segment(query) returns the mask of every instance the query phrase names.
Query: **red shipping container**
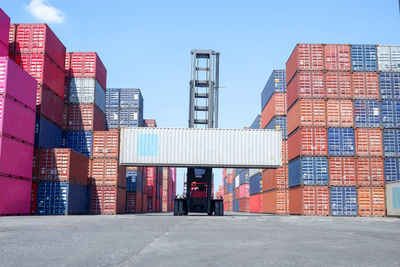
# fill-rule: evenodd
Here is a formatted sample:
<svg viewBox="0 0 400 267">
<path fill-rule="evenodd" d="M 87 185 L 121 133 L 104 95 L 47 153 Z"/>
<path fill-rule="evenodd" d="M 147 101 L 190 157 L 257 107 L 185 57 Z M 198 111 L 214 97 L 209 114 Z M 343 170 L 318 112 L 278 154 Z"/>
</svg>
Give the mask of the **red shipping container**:
<svg viewBox="0 0 400 267">
<path fill-rule="evenodd" d="M 327 156 L 327 131 L 325 128 L 315 127 L 304 127 L 298 129 L 291 134 L 288 139 L 288 147 L 290 148 L 288 152 L 289 161 L 299 156 Z"/>
<path fill-rule="evenodd" d="M 384 186 L 385 182 L 384 175 L 384 162 L 382 158 L 378 157 L 358 157 L 356 163 L 357 184 L 360 186 Z"/>
<path fill-rule="evenodd" d="M 36 207 L 37 195 L 38 183 L 36 181 L 32 181 L 31 195 L 30 206 L 30 214 L 36 214 Z"/>
<path fill-rule="evenodd" d="M 152 119 L 144 119 L 143 122 L 144 126 L 142 127 L 157 127 L 156 122 L 156 120 Z"/>
<path fill-rule="evenodd" d="M 129 213 L 136 213 L 138 204 L 137 206 L 139 192 L 126 192 L 126 212 Z"/>
<path fill-rule="evenodd" d="M 0 94 L 5 94 L 15 99 L 24 104 L 30 108 L 35 111 L 36 109 L 36 103 L 37 81 L 17 65 L 14 61 L 7 57 L 0 57 Z"/>
<path fill-rule="evenodd" d="M 28 143 L 24 143 L 15 139 L 12 139 L 0 133 L 0 176 L 7 176 L 22 177 L 31 180 L 32 176 L 32 169 L 33 155 L 34 149 L 33 145 Z"/>
<path fill-rule="evenodd" d="M 107 215 L 124 214 L 126 211 L 126 196 L 127 198 L 126 190 L 122 188 L 110 186 L 99 186 L 92 185 L 90 188 L 90 214 L 100 214 Z"/>
<path fill-rule="evenodd" d="M 356 159 L 353 157 L 329 157 L 329 184 L 333 186 L 356 186 L 356 172 L 355 174 L 356 166 Z"/>
<path fill-rule="evenodd" d="M 323 53 L 323 48 L 322 44 L 297 44 L 286 64 L 286 80 L 288 84 L 291 79 L 295 74 L 298 70 L 323 70 L 324 66 Z"/>
<path fill-rule="evenodd" d="M 147 211 L 147 196 L 146 194 L 142 194 L 142 213 L 148 212 Z"/>
<path fill-rule="evenodd" d="M 35 120 L 36 118 L 35 111 L 29 108 L 20 102 L 4 94 L 0 94 L 0 133 L 2 133 L 28 143 L 33 144 L 34 142 Z"/>
<path fill-rule="evenodd" d="M 261 127 L 264 129 L 270 121 L 274 116 L 280 116 L 285 115 L 287 114 L 287 110 L 286 93 L 274 93 L 269 101 L 263 110 L 261 116 Z"/>
<path fill-rule="evenodd" d="M 65 63 L 66 48 L 65 47 L 53 32 L 46 24 L 16 24 L 15 51 L 17 53 L 28 53 L 45 54 L 49 56 L 58 66 L 64 69 Z"/>
<path fill-rule="evenodd" d="M 349 99 L 353 97 L 353 93 L 351 80 L 351 76 L 350 72 L 326 72 L 325 75 L 325 81 L 326 97 L 328 98 L 345 99 Z"/>
<path fill-rule="evenodd" d="M 317 99 L 300 99 L 289 109 L 287 117 L 287 128 L 288 134 L 292 133 L 296 128 L 303 126 L 307 126 L 326 127 L 326 104 L 325 100 Z"/>
<path fill-rule="evenodd" d="M 100 84 L 103 88 L 106 88 L 107 71 L 105 67 L 96 52 L 70 52 L 66 54 L 66 70 L 70 77 L 75 78 L 95 78 Z"/>
<path fill-rule="evenodd" d="M 378 128 L 358 128 L 355 130 L 356 148 L 356 156 L 382 156 L 383 154 L 382 134 L 382 130 Z"/>
<path fill-rule="evenodd" d="M 354 92 L 354 98 L 361 99 L 379 99 L 380 96 L 379 89 L 378 74 L 375 72 L 353 72 L 352 75 L 352 84 Z"/>
<path fill-rule="evenodd" d="M 9 31 L 9 37 L 8 41 L 9 45 L 8 44 L 9 50 L 8 49 L 9 53 L 8 51 L 9 56 L 13 56 L 15 52 L 15 48 L 16 44 L 15 45 L 16 31 L 16 24 L 10 24 Z"/>
<path fill-rule="evenodd" d="M 224 211 L 227 212 L 232 212 L 233 210 L 233 206 L 232 202 L 224 202 Z"/>
<path fill-rule="evenodd" d="M 61 127 L 63 126 L 64 100 L 44 85 L 38 85 L 37 98 L 37 113 Z"/>
<path fill-rule="evenodd" d="M 113 158 L 118 159 L 119 157 L 119 130 L 115 129 L 110 129 L 112 130 L 104 131 L 97 131 L 93 132 L 93 150 L 92 157 L 97 158 L 95 157 L 108 158 Z"/>
<path fill-rule="evenodd" d="M 385 191 L 383 187 L 359 187 L 358 190 L 358 214 L 361 216 L 373 216 L 384 217 L 386 209 L 385 206 Z"/>
<path fill-rule="evenodd" d="M 99 108 L 93 104 L 70 104 L 68 110 L 68 127 L 67 125 L 68 130 L 75 130 L 96 131 L 105 131 L 105 116 L 103 112 Z"/>
<path fill-rule="evenodd" d="M 239 212 L 249 212 L 249 198 L 243 198 L 239 200 Z"/>
<path fill-rule="evenodd" d="M 282 140 L 282 162 L 283 164 L 287 164 L 288 162 L 288 147 L 287 140 Z"/>
<path fill-rule="evenodd" d="M 143 170 L 143 174 L 146 178 L 147 182 L 147 186 L 152 186 L 154 189 L 156 184 L 155 178 L 156 170 L 156 168 L 154 167 L 145 167 Z"/>
<path fill-rule="evenodd" d="M 20 179 L 8 177 L 0 176 L 0 216 L 7 215 L 27 215 L 30 213 L 30 209 L 31 189 L 32 185 L 30 180 Z"/>
<path fill-rule="evenodd" d="M 290 201 L 289 208 L 290 214 L 305 215 L 309 215 L 313 216 L 317 215 L 321 216 L 325 216 L 329 215 L 330 200 L 329 197 L 329 188 L 326 186 L 301 186 L 303 187 L 289 188 L 289 197 Z"/>
<path fill-rule="evenodd" d="M 249 196 L 249 184 L 243 184 L 239 186 L 239 198 L 248 198 Z"/>
<path fill-rule="evenodd" d="M 126 186 L 126 174 L 125 167 L 119 165 L 119 161 L 116 159 L 100 158 L 90 159 L 90 183 L 95 184 L 99 186 L 117 186 L 125 188 Z"/>
<path fill-rule="evenodd" d="M 262 195 L 262 212 L 265 213 L 270 213 L 275 214 L 284 215 L 289 213 L 289 206 L 290 202 L 289 197 L 289 190 L 287 189 L 280 189 L 278 190 L 273 190 L 266 192 L 265 191 Z"/>
<path fill-rule="evenodd" d="M 62 123 L 62 129 L 65 130 L 67 129 L 68 121 L 68 105 L 66 104 L 64 104 L 63 107 Z"/>
<path fill-rule="evenodd" d="M 15 56 L 15 62 L 19 65 L 29 74 L 38 81 L 39 84 L 44 84 L 57 94 L 60 98 L 64 98 L 65 76 L 64 69 L 56 65 L 47 55 L 41 54 L 20 54 L 16 53 Z"/>
<path fill-rule="evenodd" d="M 262 213 L 262 194 L 254 194 L 256 195 L 251 195 L 249 199 L 249 211 L 253 213 Z"/>
<path fill-rule="evenodd" d="M 233 193 L 225 193 L 224 196 L 224 202 L 233 202 Z"/>
<path fill-rule="evenodd" d="M 60 181 L 72 183 L 78 183 L 83 185 L 87 185 L 88 173 L 88 158 L 85 156 L 68 148 L 40 148 L 39 178 L 44 181 Z"/>
<path fill-rule="evenodd" d="M 263 192 L 268 191 L 275 189 L 283 189 L 288 188 L 288 166 L 289 165 L 285 164 L 281 167 L 276 169 L 268 169 L 262 172 L 262 188 Z"/>
<path fill-rule="evenodd" d="M 240 188 L 238 187 L 234 189 L 235 191 L 235 200 L 238 200 L 240 197 Z"/>
<path fill-rule="evenodd" d="M 39 176 L 39 167 L 40 149 L 38 148 L 34 148 L 33 160 L 32 167 L 32 178 L 38 178 Z"/>
<path fill-rule="evenodd" d="M 8 48 L 9 36 L 10 18 L 0 7 L 0 42 Z"/>
<path fill-rule="evenodd" d="M 342 44 L 325 44 L 323 45 L 324 49 L 324 68 L 325 70 L 334 71 L 350 71 L 351 69 L 351 62 L 350 45 Z"/>
<path fill-rule="evenodd" d="M 327 126 L 330 127 L 352 127 L 354 124 L 353 108 L 353 104 L 352 100 L 343 100 L 329 99 L 327 102 Z"/>
<path fill-rule="evenodd" d="M 298 99 L 322 98 L 325 98 L 324 74 L 322 71 L 301 71 L 296 74 L 290 82 L 287 87 L 287 105 L 289 109 Z"/>
</svg>

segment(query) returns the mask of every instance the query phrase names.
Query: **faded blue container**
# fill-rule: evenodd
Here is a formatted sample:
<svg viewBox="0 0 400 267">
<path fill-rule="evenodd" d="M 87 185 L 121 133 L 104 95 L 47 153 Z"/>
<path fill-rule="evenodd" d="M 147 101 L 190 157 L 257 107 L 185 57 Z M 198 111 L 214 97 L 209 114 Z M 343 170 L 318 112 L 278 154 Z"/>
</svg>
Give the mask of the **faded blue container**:
<svg viewBox="0 0 400 267">
<path fill-rule="evenodd" d="M 381 104 L 382 126 L 385 128 L 396 128 L 400 127 L 400 100 L 383 100 Z"/>
<path fill-rule="evenodd" d="M 250 129 L 260 129 L 261 127 L 261 115 L 258 115 L 253 122 L 250 127 Z"/>
<path fill-rule="evenodd" d="M 377 50 L 376 45 L 371 45 L 363 44 L 361 45 L 351 45 L 351 54 L 352 70 L 355 71 L 363 71 L 370 72 L 377 71 Z"/>
<path fill-rule="evenodd" d="M 400 73 L 395 73 L 383 72 L 379 74 L 379 78 L 380 96 L 383 99 L 400 99 Z"/>
<path fill-rule="evenodd" d="M 140 89 L 134 88 L 121 88 L 120 91 L 120 107 L 123 108 L 135 108 L 143 110 L 143 98 Z"/>
<path fill-rule="evenodd" d="M 383 152 L 386 157 L 400 156 L 400 129 L 384 129 L 383 132 Z"/>
<path fill-rule="evenodd" d="M 65 134 L 65 146 L 66 148 L 70 148 L 77 152 L 78 152 L 88 157 L 91 157 L 92 150 L 93 134 L 91 131 L 70 131 Z"/>
<path fill-rule="evenodd" d="M 244 184 L 249 183 L 249 171 L 248 169 L 244 169 L 240 172 L 239 177 L 239 183 L 240 185 Z"/>
<path fill-rule="evenodd" d="M 341 187 L 333 186 L 330 190 L 331 215 L 336 216 L 357 216 L 358 210 L 357 189 L 354 187 Z"/>
<path fill-rule="evenodd" d="M 328 161 L 327 157 L 297 157 L 289 162 L 289 187 L 295 187 L 301 185 L 310 185 L 308 186 L 317 185 L 328 185 L 329 181 L 328 168 Z"/>
<path fill-rule="evenodd" d="M 118 109 L 120 105 L 120 89 L 116 88 L 107 88 L 106 91 L 106 109 L 114 108 Z"/>
<path fill-rule="evenodd" d="M 287 138 L 287 117 L 285 116 L 276 116 L 271 120 L 265 128 L 266 129 L 280 129 L 282 132 L 282 139 L 286 140 Z"/>
<path fill-rule="evenodd" d="M 143 192 L 143 176 L 141 172 L 138 172 L 134 170 L 127 170 L 126 173 L 126 191 L 129 192 Z"/>
<path fill-rule="evenodd" d="M 376 100 L 356 99 L 354 102 L 354 123 L 356 127 L 379 127 L 381 126 L 381 122 L 380 120 L 381 116 L 380 107 L 380 103 Z"/>
<path fill-rule="evenodd" d="M 34 145 L 34 147 L 49 148 L 61 148 L 62 146 L 62 129 L 55 124 L 44 118 L 40 116 L 36 116 Z"/>
<path fill-rule="evenodd" d="M 400 180 L 400 158 L 394 157 L 389 157 L 384 159 L 384 167 L 385 181 L 388 182 L 396 181 Z"/>
<path fill-rule="evenodd" d="M 39 182 L 38 186 L 37 197 L 37 214 L 42 215 L 56 215 L 79 214 L 87 214 L 89 207 L 89 191 L 87 186 L 76 184 L 64 182 L 58 182 L 46 181 L 44 182 Z"/>
<path fill-rule="evenodd" d="M 273 70 L 261 94 L 261 111 L 263 110 L 275 92 L 279 93 L 283 93 L 286 92 L 286 71 L 284 70 Z"/>
<path fill-rule="evenodd" d="M 233 195 L 232 193 L 233 197 L 233 200 L 237 199 L 236 198 L 235 190 L 233 190 Z M 233 189 L 234 189 L 234 188 L 233 187 Z"/>
<path fill-rule="evenodd" d="M 143 111 L 136 108 L 121 108 L 119 112 L 119 123 L 120 127 L 142 127 L 143 125 Z"/>
<path fill-rule="evenodd" d="M 351 128 L 329 128 L 328 131 L 328 152 L 330 156 L 354 156 L 355 154 L 355 139 L 354 130 Z"/>
<path fill-rule="evenodd" d="M 235 212 L 239 212 L 239 200 L 233 200 L 233 211 Z"/>
<path fill-rule="evenodd" d="M 234 189 L 233 184 L 227 184 L 227 192 L 230 193 L 235 191 L 232 189 Z"/>
<path fill-rule="evenodd" d="M 252 195 L 257 194 L 262 192 L 262 174 L 260 173 L 258 173 L 249 178 L 249 194 Z"/>
<path fill-rule="evenodd" d="M 106 111 L 106 123 L 107 129 L 118 129 L 119 127 L 119 109 L 111 108 L 107 108 Z"/>
</svg>

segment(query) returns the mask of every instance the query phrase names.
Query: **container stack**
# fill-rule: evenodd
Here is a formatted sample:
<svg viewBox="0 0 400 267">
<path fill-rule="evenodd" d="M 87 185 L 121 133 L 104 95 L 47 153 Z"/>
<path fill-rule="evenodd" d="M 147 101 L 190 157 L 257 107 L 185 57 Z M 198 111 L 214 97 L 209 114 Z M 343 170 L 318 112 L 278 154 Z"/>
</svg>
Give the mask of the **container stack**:
<svg viewBox="0 0 400 267">
<path fill-rule="evenodd" d="M 140 167 L 126 166 L 126 189 L 127 193 L 126 197 L 127 205 L 127 213 L 144 213 L 143 206 L 143 190 L 145 186 L 143 182 L 144 178 L 143 170 L 147 170 L 147 167 Z M 148 172 L 147 175 L 148 178 Z"/>
<path fill-rule="evenodd" d="M 236 176 L 235 179 L 235 183 L 234 198 L 233 211 L 242 212 L 249 212 L 250 208 L 249 197 L 249 170 L 247 169 L 236 169 L 235 172 Z"/>
<path fill-rule="evenodd" d="M 262 213 L 283 214 L 288 214 L 289 210 L 288 170 L 288 166 L 287 119 L 286 73 L 285 70 L 273 70 L 261 94 L 261 106 L 262 110 L 261 119 L 261 129 L 278 129 L 282 131 L 282 167 L 275 169 L 267 169 L 262 172 Z"/>
<path fill-rule="evenodd" d="M 223 190 L 224 194 L 223 199 L 224 197 L 224 211 L 233 211 L 233 203 L 234 197 L 233 199 L 234 189 L 234 183 L 233 185 L 235 173 L 235 169 L 229 168 L 224 168 L 223 171 L 223 184 L 224 188 Z"/>
<path fill-rule="evenodd" d="M 0 8 L 0 57 L 3 57 L 8 56 L 9 42 L 9 33 L 10 23 L 10 19 L 6 13 Z"/>
<path fill-rule="evenodd" d="M 249 211 L 253 213 L 262 213 L 262 170 L 260 169 L 249 169 Z M 250 129 L 261 129 L 261 115 L 258 115 L 253 122 L 250 127 Z"/>
<path fill-rule="evenodd" d="M 175 197 L 176 191 L 176 168 L 173 168 L 163 167 L 161 172 L 162 182 L 160 190 L 162 193 L 161 204 L 162 212 L 166 212 L 174 210 L 173 209 L 173 202 Z"/>
</svg>

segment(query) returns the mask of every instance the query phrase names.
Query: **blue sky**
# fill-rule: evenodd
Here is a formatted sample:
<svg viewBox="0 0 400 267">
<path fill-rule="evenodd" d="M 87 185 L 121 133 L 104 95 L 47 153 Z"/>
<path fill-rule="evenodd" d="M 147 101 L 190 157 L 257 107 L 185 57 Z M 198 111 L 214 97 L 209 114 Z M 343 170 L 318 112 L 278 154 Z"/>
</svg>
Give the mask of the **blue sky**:
<svg viewBox="0 0 400 267">
<path fill-rule="evenodd" d="M 213 49 L 221 53 L 220 76 L 220 85 L 225 87 L 220 91 L 220 119 L 219 124 L 221 128 L 241 128 L 249 125 L 260 111 L 260 94 L 273 68 L 283 68 L 296 43 L 357 43 L 400 44 L 400 18 L 397 0 L 301 0 L 249 0 L 245 1 L 231 0 L 118 0 L 114 1 L 96 0 L 35 0 L 55 7 L 60 13 L 49 16 L 54 10 L 47 11 L 47 18 L 54 22 L 48 23 L 69 51 L 94 51 L 98 52 L 108 71 L 108 87 L 136 87 L 141 88 L 145 100 L 144 109 L 145 118 L 155 118 L 160 127 L 186 127 L 188 118 L 190 66 L 190 49 Z M 45 18 L 40 10 L 30 14 L 28 6 L 31 0 L 0 0 L 0 6 L 11 18 L 14 23 L 42 22 Z M 216 185 L 221 183 L 220 170 L 216 172 Z M 184 171 L 180 171 L 177 177 L 181 179 Z"/>
</svg>

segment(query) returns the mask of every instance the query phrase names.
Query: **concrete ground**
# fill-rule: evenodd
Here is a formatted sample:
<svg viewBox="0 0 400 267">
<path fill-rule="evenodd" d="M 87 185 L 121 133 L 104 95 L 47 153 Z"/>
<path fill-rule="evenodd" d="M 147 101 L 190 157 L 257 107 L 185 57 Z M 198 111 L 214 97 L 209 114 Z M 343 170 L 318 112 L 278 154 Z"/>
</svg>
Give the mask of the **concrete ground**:
<svg viewBox="0 0 400 267">
<path fill-rule="evenodd" d="M 0 217 L 0 266 L 224 266 L 263 266 L 267 265 L 280 266 L 331 266 L 335 265 L 348 266 L 400 266 L 400 219 L 392 218 L 367 218 L 275 216 L 235 213 L 229 213 L 222 217 L 195 216 L 175 217 L 169 214 L 158 214 L 103 216 L 47 216 L 25 217 Z"/>
</svg>

